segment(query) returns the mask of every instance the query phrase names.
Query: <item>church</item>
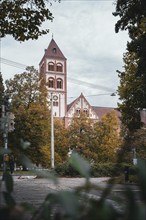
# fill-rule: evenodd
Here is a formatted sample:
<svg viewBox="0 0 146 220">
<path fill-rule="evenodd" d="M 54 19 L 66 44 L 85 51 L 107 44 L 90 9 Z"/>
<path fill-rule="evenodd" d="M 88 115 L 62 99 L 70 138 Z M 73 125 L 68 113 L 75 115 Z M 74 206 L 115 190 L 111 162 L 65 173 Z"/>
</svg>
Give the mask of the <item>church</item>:
<svg viewBox="0 0 146 220">
<path fill-rule="evenodd" d="M 39 66 L 40 78 L 44 79 L 46 83 L 48 92 L 48 98 L 49 100 L 52 93 L 53 101 L 53 116 L 57 118 L 61 118 L 64 122 L 65 123 L 65 127 L 68 127 L 74 115 L 80 115 L 80 112 L 84 112 L 90 119 L 96 121 L 100 121 L 103 115 L 114 110 L 115 111 L 116 111 L 118 117 L 120 116 L 120 112 L 115 108 L 104 107 L 92 106 L 90 104 L 83 94 L 81 93 L 79 97 L 77 98 L 72 102 L 68 104 L 67 101 L 67 59 L 62 52 L 53 38 L 52 39 L 47 49 L 45 49 L 44 54 L 40 62 Z"/>
</svg>

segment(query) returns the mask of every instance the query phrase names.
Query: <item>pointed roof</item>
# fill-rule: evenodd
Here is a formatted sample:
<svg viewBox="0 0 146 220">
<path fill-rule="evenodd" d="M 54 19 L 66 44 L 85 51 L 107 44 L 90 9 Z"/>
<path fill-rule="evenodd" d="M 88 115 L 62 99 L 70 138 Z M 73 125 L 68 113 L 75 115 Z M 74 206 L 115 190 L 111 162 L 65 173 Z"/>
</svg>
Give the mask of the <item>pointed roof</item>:
<svg viewBox="0 0 146 220">
<path fill-rule="evenodd" d="M 84 99 L 84 101 L 89 105 L 87 106 L 91 106 L 90 107 L 95 114 L 96 114 L 96 112 L 93 108 L 89 103 L 83 94 L 82 92 L 78 98 L 77 98 L 72 102 L 68 105 L 67 106 L 67 112 L 71 111 L 70 110 L 76 103 L 79 99 Z"/>
<path fill-rule="evenodd" d="M 66 59 L 62 52 L 53 38 L 52 39 L 48 47 L 45 51 L 45 56 L 55 58 Z"/>
</svg>

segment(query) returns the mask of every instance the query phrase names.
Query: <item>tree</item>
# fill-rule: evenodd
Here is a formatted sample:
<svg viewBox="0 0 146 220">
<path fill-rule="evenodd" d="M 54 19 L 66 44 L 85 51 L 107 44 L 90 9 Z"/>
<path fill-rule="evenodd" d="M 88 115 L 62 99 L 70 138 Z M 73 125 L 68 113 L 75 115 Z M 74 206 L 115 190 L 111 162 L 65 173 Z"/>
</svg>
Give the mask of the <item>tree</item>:
<svg viewBox="0 0 146 220">
<path fill-rule="evenodd" d="M 129 132 L 133 131 L 141 127 L 140 118 L 140 110 L 146 107 L 146 61 L 145 63 L 146 57 L 146 7 L 145 0 L 137 0 L 133 1 L 129 0 L 117 0 L 116 6 L 116 10 L 113 14 L 114 16 L 118 16 L 120 17 L 115 26 L 115 30 L 117 34 L 121 30 L 128 30 L 129 36 L 131 41 L 127 43 L 127 53 L 125 58 L 124 56 L 125 67 L 124 72 L 122 72 L 120 76 L 121 78 L 121 84 L 119 88 L 119 94 L 121 99 L 124 103 L 121 105 L 119 105 L 119 108 L 122 113 L 124 113 L 123 119 L 123 123 L 128 126 Z M 128 96 L 124 91 L 124 86 L 129 94 Z M 138 83 L 138 88 L 134 86 Z M 133 105 L 134 109 L 132 112 L 132 106 Z M 131 61 L 133 66 L 131 68 Z M 133 82 L 129 82 L 133 79 Z M 132 83 L 134 84 L 132 89 Z M 129 84 L 131 88 L 129 90 Z M 127 114 L 129 110 L 129 115 Z"/>
<path fill-rule="evenodd" d="M 80 116 L 75 115 L 68 129 L 69 141 L 69 147 L 74 150 L 75 150 L 81 155 L 88 159 L 90 161 L 96 160 L 97 158 L 96 154 L 94 153 L 95 149 L 95 145 L 93 137 L 94 133 L 93 135 L 94 130 L 93 127 L 93 122 L 89 119 L 85 113 L 81 112 L 80 115 Z"/>
<path fill-rule="evenodd" d="M 0 109 L 3 103 L 4 91 L 4 87 L 3 80 L 1 72 L 0 73 Z"/>
<path fill-rule="evenodd" d="M 4 95 L 4 87 L 2 75 L 0 72 L 0 120 L 2 116 L 2 107 Z M 3 143 L 3 137 L 1 129 L 0 130 L 0 147 L 2 147 Z"/>
<path fill-rule="evenodd" d="M 138 78 L 135 76 L 137 68 L 137 57 L 135 53 L 128 53 L 128 52 L 124 54 L 124 58 L 123 59 L 125 64 L 124 67 L 125 71 L 123 72 L 119 72 L 120 81 L 120 85 L 118 88 L 118 92 L 120 97 L 121 103 L 117 103 L 121 113 L 121 120 L 123 125 L 127 128 L 127 132 L 133 132 L 138 129 L 142 126 L 140 114 L 140 110 L 141 110 L 143 105 L 142 104 L 141 100 L 145 99 L 144 98 L 143 94 L 143 90 L 141 90 L 142 78 Z"/>
<path fill-rule="evenodd" d="M 93 123 L 85 114 L 81 112 L 80 117 L 74 117 L 71 124 L 68 129 L 69 131 L 69 147 L 74 150 L 78 152 L 78 153 L 86 158 L 91 162 L 114 162 L 116 161 L 117 151 L 119 150 L 121 143 L 119 132 L 120 127 L 119 120 L 115 111 L 112 111 L 103 116 L 102 120 L 96 123 Z"/>
<path fill-rule="evenodd" d="M 21 106 L 17 112 L 15 110 L 15 131 L 11 134 L 9 147 L 19 156 L 22 151 L 35 163 L 38 165 L 39 164 L 43 164 L 44 159 L 40 149 L 47 145 L 49 150 L 50 141 L 49 143 L 50 135 L 50 114 L 47 108 L 40 103 L 39 102 L 35 102 L 30 104 L 29 108 L 25 108 L 25 106 L 21 105 Z M 30 143 L 30 145 L 28 148 L 24 149 L 21 148 L 21 142 L 22 140 L 26 141 Z"/>
<path fill-rule="evenodd" d="M 12 35 L 15 39 L 19 41 L 23 41 L 31 39 L 38 39 L 39 36 L 49 33 L 49 29 L 42 29 L 41 27 L 43 23 L 44 22 L 48 20 L 52 21 L 53 20 L 53 16 L 49 9 L 48 8 L 50 2 L 50 6 L 52 5 L 51 0 L 14 0 L 16 1 L 10 0 L 2 0 L 0 4 L 1 12 L 0 17 L 1 23 L 0 36 L 1 38 L 6 36 L 7 35 Z M 57 1 L 60 2 L 59 0 Z"/>
<path fill-rule="evenodd" d="M 29 105 L 34 102 L 39 101 L 40 95 L 39 75 L 38 71 L 33 67 L 33 66 L 31 67 L 27 67 L 25 72 L 24 72 L 21 74 L 16 74 L 13 79 L 6 80 L 6 93 L 9 94 L 9 97 L 12 98 L 13 107 L 15 107 L 16 111 L 22 104 L 26 107 L 24 108 L 29 108 Z"/>
<path fill-rule="evenodd" d="M 68 159 L 69 142 L 68 137 L 68 130 L 69 129 L 65 128 L 63 120 L 55 119 L 54 122 L 54 140 L 55 156 L 55 164 L 62 163 Z"/>
<path fill-rule="evenodd" d="M 119 120 L 115 111 L 113 111 L 108 113 L 103 116 L 101 121 L 97 123 L 96 124 L 94 130 L 95 128 L 96 134 L 97 146 L 96 146 L 98 158 L 98 162 L 115 162 L 116 160 L 117 153 L 120 148 L 121 142 L 119 133 L 120 125 Z"/>
<path fill-rule="evenodd" d="M 12 109 L 15 116 L 15 130 L 9 136 L 9 144 L 10 148 L 14 150 L 16 155 L 20 154 L 21 150 L 20 148 L 22 139 L 30 143 L 30 147 L 24 151 L 30 157 L 34 163 L 41 164 L 44 159 L 41 153 L 41 148 L 49 143 L 50 131 L 50 113 L 48 109 L 47 101 L 46 96 L 47 92 L 45 87 L 39 87 L 39 75 L 37 71 L 33 67 L 29 67 L 26 69 L 30 72 L 23 72 L 25 73 L 15 75 L 14 78 L 6 81 L 6 88 L 7 86 L 6 92 L 11 96 L 12 100 Z"/>
<path fill-rule="evenodd" d="M 134 135 L 134 139 L 133 146 L 135 149 L 136 153 L 136 157 L 141 158 L 146 160 L 146 130 L 144 129 L 139 129 L 139 131 L 138 129 Z"/>
</svg>

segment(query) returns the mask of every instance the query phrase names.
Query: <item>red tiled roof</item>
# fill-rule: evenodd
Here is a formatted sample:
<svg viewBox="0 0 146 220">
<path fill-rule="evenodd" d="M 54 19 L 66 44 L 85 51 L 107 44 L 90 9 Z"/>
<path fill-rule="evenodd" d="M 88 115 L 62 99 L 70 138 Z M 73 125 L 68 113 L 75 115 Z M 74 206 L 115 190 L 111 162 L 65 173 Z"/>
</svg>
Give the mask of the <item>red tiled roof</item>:
<svg viewBox="0 0 146 220">
<path fill-rule="evenodd" d="M 66 59 L 62 52 L 56 43 L 54 39 L 52 39 L 48 47 L 45 51 L 45 56 L 48 56 L 54 58 L 62 58 Z M 56 51 L 53 51 L 54 50 Z"/>
<path fill-rule="evenodd" d="M 40 60 L 40 65 L 41 63 L 45 56 L 46 57 L 54 58 L 57 59 L 55 58 L 62 59 L 66 59 L 64 55 L 58 46 L 54 39 L 52 39 L 47 49 L 45 49 L 45 53 L 41 61 Z"/>
<path fill-rule="evenodd" d="M 120 113 L 116 108 L 108 107 L 104 107 L 92 106 L 92 107 L 98 116 L 100 121 L 102 117 L 102 116 L 108 113 L 109 112 L 110 112 L 114 110 L 116 111 L 118 117 L 120 117 Z"/>
</svg>

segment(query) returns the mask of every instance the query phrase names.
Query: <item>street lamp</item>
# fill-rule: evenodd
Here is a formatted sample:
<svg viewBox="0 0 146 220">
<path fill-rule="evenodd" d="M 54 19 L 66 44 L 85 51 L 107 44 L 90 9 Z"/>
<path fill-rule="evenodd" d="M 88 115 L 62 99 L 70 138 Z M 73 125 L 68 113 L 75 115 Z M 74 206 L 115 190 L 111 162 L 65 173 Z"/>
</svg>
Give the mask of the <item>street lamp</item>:
<svg viewBox="0 0 146 220">
<path fill-rule="evenodd" d="M 53 110 L 53 93 L 51 93 L 51 100 L 50 98 L 51 104 L 51 168 L 54 168 L 54 125 Z"/>
<path fill-rule="evenodd" d="M 4 144 L 4 148 L 7 149 L 8 149 L 8 137 L 9 127 L 9 123 L 10 107 L 10 101 L 9 96 L 5 96 L 4 99 L 4 101 L 2 107 L 2 114 L 1 123 L 1 127 L 3 131 Z"/>
<path fill-rule="evenodd" d="M 15 118 L 13 114 L 13 113 L 10 112 L 10 100 L 8 95 L 5 95 L 4 98 L 2 106 L 2 114 L 0 119 L 1 125 L 2 126 L 0 126 L 3 133 L 4 143 L 4 148 L 6 152 L 4 153 L 3 158 L 3 178 L 4 180 L 4 176 L 6 172 L 9 159 L 9 156 L 7 152 L 8 148 L 8 132 L 10 132 L 14 130 L 14 118 Z"/>
</svg>

